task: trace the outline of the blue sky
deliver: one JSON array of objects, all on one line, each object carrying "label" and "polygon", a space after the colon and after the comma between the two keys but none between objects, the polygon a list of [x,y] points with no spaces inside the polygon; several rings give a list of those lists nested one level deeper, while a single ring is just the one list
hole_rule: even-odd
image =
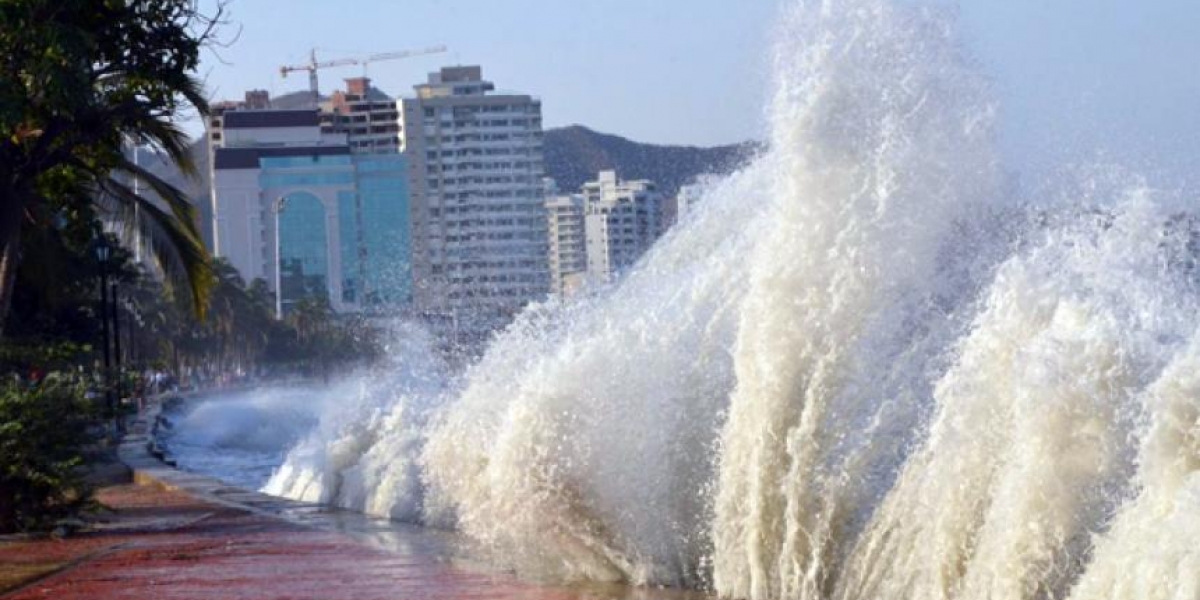
[{"label": "blue sky", "polygon": [[[547,127],[577,123],[647,142],[711,145],[761,136],[767,57],[777,0],[315,0],[233,0],[231,16],[243,26],[239,40],[220,53],[228,65],[208,57],[203,68],[210,88],[218,98],[239,97],[245,88],[264,87],[277,94],[306,86],[302,72],[281,80],[277,66],[303,62],[314,45],[320,57],[332,58],[445,44],[448,54],[372,64],[369,75],[390,94],[406,93],[431,70],[444,63],[480,64],[499,88],[526,91],[542,97]],[[1200,155],[1200,1],[1186,0],[963,0],[959,5],[965,43],[995,83],[1002,105],[1004,149],[1019,166],[1101,157],[1178,172],[1192,172]],[[321,71],[322,89],[328,91],[362,69],[349,67]]]},{"label": "blue sky", "polygon": [[[647,141],[711,144],[742,140],[758,134],[765,81],[767,30],[776,9],[773,0],[722,2],[705,0],[344,0],[340,2],[303,0],[234,0],[231,15],[244,26],[239,41],[221,53],[230,66],[210,59],[205,66],[209,86],[220,97],[239,97],[246,87],[264,87],[277,93],[307,86],[304,72],[280,78],[278,65],[306,62],[309,47],[318,47],[318,57],[331,58],[444,44],[450,49],[446,54],[371,64],[369,74],[380,87],[393,95],[407,92],[443,63],[482,64],[485,76],[502,89],[520,90],[542,97],[547,126],[577,123]],[[340,87],[342,78],[361,74],[361,68],[350,67],[320,71],[322,91]]]},{"label": "blue sky", "polygon": [[1028,170],[1075,161],[1105,160],[1122,164],[1163,185],[1197,183],[1200,166],[1200,3],[1195,0],[966,0],[961,5],[964,40],[994,81],[1001,103],[1003,144],[1013,163]]}]

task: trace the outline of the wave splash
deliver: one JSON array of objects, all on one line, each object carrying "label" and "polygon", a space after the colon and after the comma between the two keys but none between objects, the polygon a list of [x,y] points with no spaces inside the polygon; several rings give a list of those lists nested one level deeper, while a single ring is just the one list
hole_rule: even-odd
[{"label": "wave splash", "polygon": [[537,576],[707,588],[735,598],[1001,598],[1200,597],[1200,516],[1200,352],[1197,225],[1169,197],[1136,183],[1044,203],[1016,197],[994,151],[996,108],[986,81],[962,53],[951,14],[882,0],[800,2],[786,11],[776,47],[770,147],[740,171],[712,185],[696,213],[666,236],[619,285],[593,297],[532,307],[458,377],[429,357],[418,331],[406,332],[386,382],[374,381],[327,415],[265,487],[272,493],[458,529]]}]

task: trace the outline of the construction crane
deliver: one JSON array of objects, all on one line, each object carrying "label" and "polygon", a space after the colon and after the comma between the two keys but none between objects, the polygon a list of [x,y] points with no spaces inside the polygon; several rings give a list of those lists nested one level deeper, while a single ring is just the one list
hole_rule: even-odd
[{"label": "construction crane", "polygon": [[366,75],[368,66],[370,63],[434,54],[443,53],[448,50],[446,46],[441,45],[421,49],[382,53],[370,55],[360,61],[363,68],[364,77]]},{"label": "construction crane", "polygon": [[362,65],[365,75],[367,67],[370,63],[439,53],[447,51],[446,46],[435,46],[424,49],[401,51],[375,54],[362,58],[346,58],[323,61],[318,61],[315,48],[310,51],[310,59],[307,64],[297,65],[286,65],[280,67],[281,76],[286,77],[289,73],[297,71],[307,71],[309,75],[309,86],[315,106],[319,99],[319,89],[317,72],[319,69],[353,65]]}]

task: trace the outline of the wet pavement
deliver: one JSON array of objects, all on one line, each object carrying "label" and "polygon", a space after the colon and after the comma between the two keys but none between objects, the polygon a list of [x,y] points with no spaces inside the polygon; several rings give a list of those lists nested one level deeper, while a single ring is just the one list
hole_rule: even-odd
[{"label": "wet pavement", "polygon": [[445,564],[436,556],[388,552],[362,543],[345,534],[317,529],[269,516],[200,501],[184,493],[145,486],[127,485],[102,489],[97,498],[116,512],[93,529],[63,540],[49,539],[0,543],[0,563],[6,569],[34,574],[49,567],[50,574],[3,597],[11,600],[40,598],[99,600],[109,598],[218,599],[263,598],[293,599],[502,598],[587,598],[571,591],[535,587],[508,575],[473,572]]},{"label": "wet pavement", "polygon": [[108,509],[89,519],[89,527],[65,539],[0,538],[0,597],[8,600],[53,599],[60,600],[153,599],[254,599],[323,600],[472,599],[645,600],[699,598],[691,593],[617,586],[569,589],[530,583],[471,558],[473,553],[456,536],[320,506],[298,503],[228,486],[219,481],[175,470],[156,460],[148,450],[149,432],[154,416],[152,412],[137,423],[120,448],[121,459],[132,468],[134,483],[111,485],[98,490],[96,499]]}]

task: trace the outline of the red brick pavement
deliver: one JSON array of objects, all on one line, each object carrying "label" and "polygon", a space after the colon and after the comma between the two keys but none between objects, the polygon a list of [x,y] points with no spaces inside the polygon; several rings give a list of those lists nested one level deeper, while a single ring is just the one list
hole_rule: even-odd
[{"label": "red brick pavement", "polygon": [[541,587],[505,575],[472,572],[439,561],[437,557],[397,554],[364,545],[343,534],[300,526],[277,518],[207,503],[180,492],[128,485],[102,489],[97,499],[115,510],[108,522],[64,540],[41,540],[0,543],[0,570],[37,572],[57,568],[53,573],[14,590],[2,597],[9,600],[203,599],[374,600],[421,599],[559,599],[664,597],[651,590],[578,591]]}]

